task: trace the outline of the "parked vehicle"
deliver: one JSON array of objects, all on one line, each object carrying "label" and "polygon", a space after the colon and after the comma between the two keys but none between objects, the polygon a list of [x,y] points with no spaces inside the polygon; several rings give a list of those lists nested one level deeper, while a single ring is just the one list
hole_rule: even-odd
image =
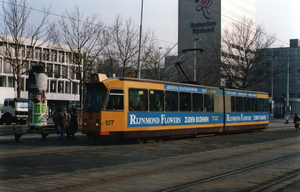
[{"label": "parked vehicle", "polygon": [[28,99],[20,98],[5,98],[2,106],[1,111],[0,125],[4,124],[9,125],[14,122],[15,123],[23,125],[26,124],[28,117]]}]

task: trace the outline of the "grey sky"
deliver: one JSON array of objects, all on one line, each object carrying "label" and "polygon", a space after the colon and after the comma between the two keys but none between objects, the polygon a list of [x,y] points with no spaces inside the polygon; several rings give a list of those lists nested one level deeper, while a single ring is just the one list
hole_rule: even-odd
[{"label": "grey sky", "polygon": [[[28,4],[33,8],[42,9],[43,6],[48,7],[51,5],[51,12],[57,14],[63,14],[64,10],[73,11],[76,4],[87,16],[95,13],[99,14],[102,21],[107,24],[112,24],[118,14],[125,19],[132,18],[137,25],[140,25],[141,5],[141,0],[129,0],[125,1],[115,0],[46,0],[27,0]],[[298,20],[300,17],[300,11],[298,11],[300,4],[300,0],[257,0],[257,24],[263,24],[267,33],[276,35],[277,40],[275,46],[283,46],[285,47],[289,45],[289,39],[300,38],[300,27]],[[143,29],[145,30],[149,29],[154,32],[158,40],[160,40],[161,46],[168,47],[172,47],[177,41],[178,15],[178,0],[144,0]]]}]

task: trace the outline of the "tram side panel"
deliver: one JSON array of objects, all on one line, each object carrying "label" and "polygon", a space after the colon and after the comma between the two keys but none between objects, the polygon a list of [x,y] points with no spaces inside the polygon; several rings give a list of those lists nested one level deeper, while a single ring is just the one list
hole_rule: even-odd
[{"label": "tram side panel", "polygon": [[261,94],[253,92],[233,91],[225,91],[225,128],[224,132],[245,131],[259,129],[263,129],[267,127],[269,123],[269,116],[267,104],[268,102],[268,94]]}]

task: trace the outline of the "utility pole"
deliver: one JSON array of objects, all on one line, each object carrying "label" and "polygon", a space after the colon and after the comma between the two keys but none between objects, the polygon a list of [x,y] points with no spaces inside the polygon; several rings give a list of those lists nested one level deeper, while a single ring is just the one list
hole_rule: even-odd
[{"label": "utility pole", "polygon": [[194,66],[193,67],[194,73],[193,77],[194,75],[193,79],[196,83],[196,78],[197,80],[196,75],[196,60],[197,62],[196,58],[197,54],[196,56],[197,51],[196,53],[197,44],[196,44],[198,40],[202,40],[200,38],[196,38],[195,40],[194,38],[194,50],[195,48],[194,55]]},{"label": "utility pole", "polygon": [[287,86],[286,101],[286,124],[289,124],[288,120],[289,118],[289,113],[290,109],[289,104],[289,58],[288,56],[287,69]]},{"label": "utility pole", "polygon": [[140,62],[141,48],[142,32],[142,28],[143,12],[143,0],[142,0],[141,7],[141,12],[140,25],[140,29],[139,40],[139,44],[138,59],[138,71],[137,78],[141,78],[141,69]]}]

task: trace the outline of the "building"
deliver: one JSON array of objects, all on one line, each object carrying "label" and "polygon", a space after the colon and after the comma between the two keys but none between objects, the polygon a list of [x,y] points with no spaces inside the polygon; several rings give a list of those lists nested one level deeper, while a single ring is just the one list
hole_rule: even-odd
[{"label": "building", "polygon": [[[288,110],[290,115],[296,112],[296,113],[300,113],[300,51],[300,39],[290,39],[290,47],[269,48],[267,53],[270,59],[270,74],[273,70],[274,75],[266,82],[268,85],[264,91],[267,91],[274,102],[274,110],[273,108],[275,118],[284,118]],[[276,70],[282,71],[279,73],[275,73]]]},{"label": "building", "polygon": [[178,51],[179,55],[182,50],[198,48],[204,49],[204,52],[200,53],[192,51],[186,54],[185,64],[187,72],[192,79],[204,84],[218,86],[221,84],[221,69],[216,69],[214,66],[212,70],[217,71],[215,76],[206,77],[204,73],[208,72],[211,59],[205,57],[213,48],[221,54],[221,39],[224,29],[229,29],[232,22],[240,21],[242,18],[246,18],[256,22],[256,0],[250,0],[245,1],[237,0],[189,0],[191,1],[183,0],[179,0],[178,39]]},{"label": "building", "polygon": [[[29,42],[25,39],[19,46],[20,54],[18,57],[24,64],[22,69],[23,73],[22,78],[21,93],[20,97],[24,98],[28,98],[28,86],[27,81],[30,69],[34,66],[43,66],[48,77],[48,81],[47,98],[49,113],[53,113],[58,108],[65,108],[69,109],[73,106],[76,106],[79,100],[79,79],[80,75],[72,71],[78,66],[72,63],[74,55],[72,52],[67,49],[64,50],[57,46],[53,46],[53,44],[40,42],[38,46],[31,46]],[[15,97],[17,96],[16,83],[14,80],[12,72],[13,69],[5,57],[9,57],[7,52],[8,48],[13,46],[13,43],[7,37],[7,40],[0,40],[0,88],[14,88],[15,94],[14,92]]]}]

